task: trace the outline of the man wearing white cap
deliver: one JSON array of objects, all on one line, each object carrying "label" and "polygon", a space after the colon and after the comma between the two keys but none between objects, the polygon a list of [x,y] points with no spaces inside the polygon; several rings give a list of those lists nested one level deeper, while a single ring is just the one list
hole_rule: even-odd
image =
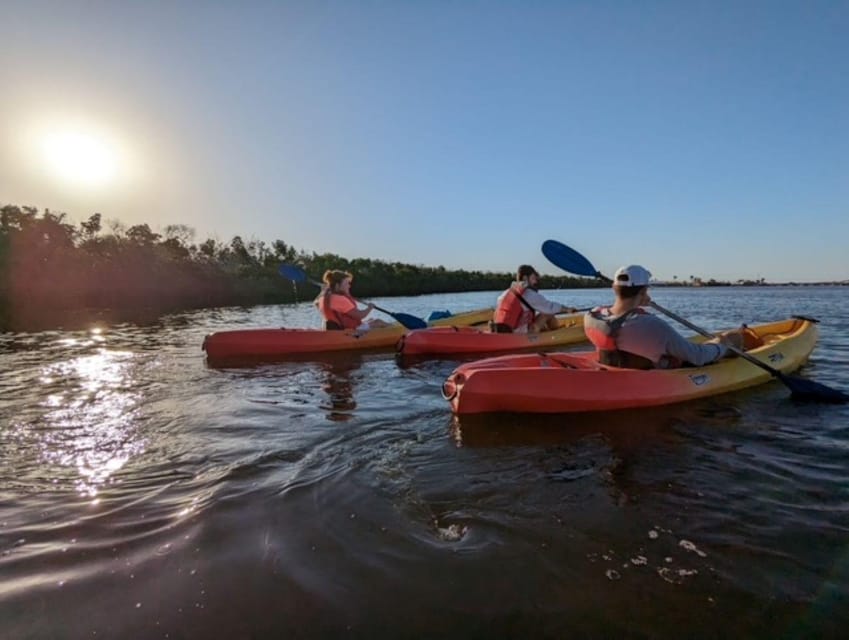
[{"label": "man wearing white cap", "polygon": [[648,289],[652,273],[640,265],[628,265],[620,268],[615,272],[612,285],[616,300],[610,307],[597,307],[586,314],[584,325],[586,336],[598,349],[600,362],[612,366],[642,369],[679,367],[687,364],[701,366],[719,359],[728,353],[727,345],[732,344],[739,348],[742,344],[742,336],[737,332],[728,332],[716,339],[700,344],[687,340],[665,321],[645,311],[642,307],[650,304],[651,300]]}]

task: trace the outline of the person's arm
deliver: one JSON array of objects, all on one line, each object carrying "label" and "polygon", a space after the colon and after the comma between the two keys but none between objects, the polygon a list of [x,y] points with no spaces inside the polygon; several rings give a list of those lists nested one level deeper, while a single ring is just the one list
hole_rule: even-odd
[{"label": "person's arm", "polygon": [[360,322],[368,315],[374,306],[370,303],[363,309],[359,309],[353,298],[342,295],[334,295],[333,306],[336,312],[349,318],[355,321]]},{"label": "person's arm", "polygon": [[359,308],[354,305],[349,315],[356,318],[361,321],[365,319],[374,308],[372,303],[367,303],[366,307],[362,309]]},{"label": "person's arm", "polygon": [[673,357],[683,362],[689,363],[695,366],[701,366],[718,360],[725,355],[727,348],[724,344],[716,342],[696,343],[687,339],[664,321],[658,318],[653,319],[665,326],[665,354]]},{"label": "person's arm", "polygon": [[619,349],[645,357],[658,365],[665,356],[698,366],[712,362],[720,358],[725,353],[725,347],[715,344],[700,344],[689,341],[663,319],[649,314],[638,314],[627,319],[621,328],[616,341]]},{"label": "person's arm", "polygon": [[523,297],[529,305],[533,307],[536,312],[552,315],[560,313],[570,313],[576,310],[571,307],[567,307],[558,302],[549,300],[533,289],[525,289],[522,293]]}]

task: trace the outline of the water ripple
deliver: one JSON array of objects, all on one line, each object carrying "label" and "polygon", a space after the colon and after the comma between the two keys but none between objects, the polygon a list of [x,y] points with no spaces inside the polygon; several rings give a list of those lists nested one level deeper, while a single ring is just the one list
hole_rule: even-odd
[{"label": "water ripple", "polygon": [[[396,362],[391,352],[222,367],[207,366],[199,345],[214,330],[259,326],[312,326],[318,323],[309,300],[297,305],[203,310],[167,316],[144,325],[103,323],[83,330],[0,334],[0,572],[0,611],[8,637],[281,637],[293,635],[417,636],[671,637],[721,635],[748,637],[834,637],[849,621],[844,604],[849,596],[849,496],[845,481],[849,407],[796,403],[780,382],[708,400],[651,410],[585,415],[452,417],[438,390],[455,361]],[[801,375],[838,388],[848,389],[849,315],[844,288],[658,290],[658,302],[711,329],[775,319],[797,311],[822,318],[820,343]],[[376,302],[424,317],[433,308],[470,309],[491,305],[497,291],[390,299]],[[601,289],[552,293],[575,307],[598,303]]]}]

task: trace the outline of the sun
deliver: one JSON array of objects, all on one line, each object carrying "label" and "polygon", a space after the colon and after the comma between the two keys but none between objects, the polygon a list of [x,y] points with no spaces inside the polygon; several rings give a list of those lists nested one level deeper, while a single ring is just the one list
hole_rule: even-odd
[{"label": "sun", "polygon": [[51,177],[70,186],[91,189],[106,187],[114,183],[121,172],[121,154],[119,148],[109,136],[93,128],[76,126],[60,126],[43,129],[38,135],[39,141],[38,146],[40,161]]}]

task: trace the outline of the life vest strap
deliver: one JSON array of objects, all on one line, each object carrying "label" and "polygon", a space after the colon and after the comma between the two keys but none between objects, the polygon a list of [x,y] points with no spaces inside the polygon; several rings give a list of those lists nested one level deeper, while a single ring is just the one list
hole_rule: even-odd
[{"label": "life vest strap", "polygon": [[529,311],[531,311],[534,316],[538,313],[536,309],[525,300],[525,299],[515,288],[511,287],[511,290],[516,296],[519,300],[521,304],[525,306]]}]

